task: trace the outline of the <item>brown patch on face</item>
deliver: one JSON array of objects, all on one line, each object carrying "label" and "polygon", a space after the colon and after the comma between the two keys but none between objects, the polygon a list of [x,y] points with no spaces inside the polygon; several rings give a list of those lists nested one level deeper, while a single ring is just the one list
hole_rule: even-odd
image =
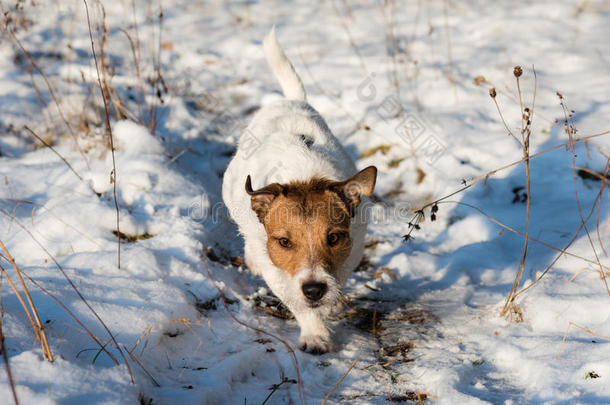
[{"label": "brown patch on face", "polygon": [[349,255],[352,245],[349,232],[350,218],[349,212],[345,204],[337,194],[327,188],[328,182],[319,178],[308,183],[292,183],[287,186],[287,192],[277,197],[263,221],[268,236],[267,247],[270,258],[275,265],[291,275],[295,275],[298,271],[304,268],[314,268],[320,266],[331,274],[335,274]]},{"label": "brown patch on face", "polygon": [[360,200],[360,195],[372,195],[376,174],[375,167],[369,167],[347,181],[339,182],[318,178],[303,182],[293,182],[283,185],[275,183],[256,191],[252,190],[249,176],[246,185],[246,190],[251,196],[252,208],[264,226],[267,233],[267,247],[269,256],[274,265],[293,276],[301,269],[321,267],[334,277],[351,252],[352,244],[349,231],[351,218]]}]

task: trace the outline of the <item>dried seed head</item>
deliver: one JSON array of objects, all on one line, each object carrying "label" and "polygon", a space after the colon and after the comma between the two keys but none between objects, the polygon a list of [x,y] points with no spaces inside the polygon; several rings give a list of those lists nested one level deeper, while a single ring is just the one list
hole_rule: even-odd
[{"label": "dried seed head", "polygon": [[486,82],[486,78],[484,77],[485,76],[479,75],[474,78],[473,83],[474,85],[479,86],[481,84]]},{"label": "dried seed head", "polygon": [[489,89],[489,93],[492,98],[495,98],[497,94],[496,91],[495,87],[493,87]]},{"label": "dried seed head", "polygon": [[513,72],[515,77],[519,78],[522,74],[523,72],[521,67],[519,66],[515,66]]}]

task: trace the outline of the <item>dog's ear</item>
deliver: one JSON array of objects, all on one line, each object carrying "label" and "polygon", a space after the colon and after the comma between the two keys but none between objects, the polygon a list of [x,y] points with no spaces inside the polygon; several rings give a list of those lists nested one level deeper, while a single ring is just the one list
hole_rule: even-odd
[{"label": "dog's ear", "polygon": [[355,208],[361,203],[361,196],[371,197],[376,183],[377,169],[375,166],[369,166],[356,174],[351,178],[345,181],[333,183],[329,188],[339,194],[339,195],[349,208],[350,215],[354,216]]},{"label": "dog's ear", "polygon": [[250,175],[248,175],[246,180],[245,187],[246,191],[251,197],[251,209],[255,212],[261,223],[263,223],[264,218],[269,210],[271,204],[277,196],[283,192],[284,187],[278,183],[273,183],[255,191],[252,188]]}]

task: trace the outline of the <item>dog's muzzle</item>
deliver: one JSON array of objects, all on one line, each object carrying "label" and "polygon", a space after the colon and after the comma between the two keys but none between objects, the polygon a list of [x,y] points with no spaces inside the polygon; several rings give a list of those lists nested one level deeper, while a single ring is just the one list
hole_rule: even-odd
[{"label": "dog's muzzle", "polygon": [[305,297],[312,303],[316,303],[321,300],[326,293],[328,289],[327,283],[313,282],[308,282],[303,284],[301,289]]}]

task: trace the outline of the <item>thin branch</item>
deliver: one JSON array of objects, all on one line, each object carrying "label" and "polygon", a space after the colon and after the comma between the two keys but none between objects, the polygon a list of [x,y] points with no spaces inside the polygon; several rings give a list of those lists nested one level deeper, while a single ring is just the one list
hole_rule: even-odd
[{"label": "thin branch", "polygon": [[100,76],[100,72],[97,59],[92,32],[88,6],[86,0],[83,0],[85,7],[87,18],[88,27],[92,51],[96,69],[98,82],[103,101],[105,113],[105,122],[110,144],[112,160],[112,168],[111,179],[113,186],[113,194],[116,216],[117,237],[118,255],[118,267],[120,270],[121,246],[121,239],[119,211],[116,188],[117,180],[117,175],[113,136],[109,116],[108,104]]},{"label": "thin branch", "polygon": [[289,382],[294,382],[294,380],[288,379],[288,378],[284,376],[279,384],[273,384],[272,386],[272,390],[261,404],[261,405],[265,405],[271,397],[284,383]]},{"label": "thin branch", "polygon": [[[574,150],[573,144],[571,144],[569,149],[571,156],[575,199],[577,204],[578,214],[588,239],[590,245],[596,259],[597,263],[600,268],[600,272],[608,295],[610,295],[610,289],[597,252],[583,215],[577,185],[576,156]],[[574,125],[570,122],[572,115],[568,114],[568,110],[564,101],[563,96],[558,93],[561,105],[564,111],[564,121],[565,131],[568,136],[570,141],[572,140],[577,131]]]},{"label": "thin branch", "polygon": [[[519,65],[514,68],[514,74],[516,81],[520,104],[521,122],[522,151],[526,169],[526,204],[525,233],[524,242],[521,259],[518,267],[518,271],[509,294],[507,297],[505,304],[500,314],[502,316],[508,312],[512,304],[516,294],[519,289],[525,269],[525,265],[529,241],[530,208],[531,204],[531,178],[529,153],[530,147],[531,121],[532,117],[529,111],[524,109],[522,101],[522,93],[519,79],[523,71]],[[534,88],[536,87],[536,82]]]},{"label": "thin branch", "polygon": [[[457,190],[423,205],[416,209],[411,221],[412,222],[416,220],[419,214],[418,213],[443,201],[466,190],[479,183],[485,181],[490,177],[501,171],[512,167],[525,161],[525,158],[523,158],[505,165],[501,167],[488,172],[486,174],[470,179],[470,183],[468,183],[464,180],[467,184]],[[548,148],[536,153],[530,155],[528,159],[530,160],[562,147],[565,147],[571,144],[585,141],[610,134],[610,130],[583,137],[573,138],[572,142],[565,142]]]},{"label": "thin branch", "polygon": [[[520,232],[509,226],[503,223],[497,219],[491,216],[484,211],[478,207],[465,202],[457,201],[442,201],[437,204],[453,204],[465,206],[475,210],[490,220],[504,229],[522,237],[525,237],[524,233]],[[588,258],[567,251],[568,246],[561,249],[535,238],[528,236],[529,241],[539,244],[545,247],[550,249],[561,253],[571,257],[577,258],[592,264],[597,264],[597,262]],[[608,270],[610,270],[609,266],[601,265]],[[520,292],[530,287],[531,286],[525,287]],[[540,280],[538,278],[536,281]]]},{"label": "thin branch", "polygon": [[570,321],[563,338],[560,347],[560,352],[559,350],[558,358],[560,359],[563,346],[566,340],[570,327],[574,326],[582,330],[595,337],[606,340],[610,341],[610,337],[598,334],[586,328],[575,323]]},{"label": "thin branch", "polygon": [[66,159],[60,154],[48,143],[34,132],[29,126],[25,125],[24,128],[25,129],[46,147],[48,148],[60,158],[66,165],[79,179],[79,180],[84,181],[84,180],[76,171]]},{"label": "thin branch", "polygon": [[339,385],[342,381],[349,373],[356,364],[358,362],[358,358],[356,358],[351,364],[344,374],[341,377],[333,386],[330,391],[329,391],[325,397],[323,403],[322,401],[322,405],[326,405],[327,402],[329,398],[332,393]]}]

